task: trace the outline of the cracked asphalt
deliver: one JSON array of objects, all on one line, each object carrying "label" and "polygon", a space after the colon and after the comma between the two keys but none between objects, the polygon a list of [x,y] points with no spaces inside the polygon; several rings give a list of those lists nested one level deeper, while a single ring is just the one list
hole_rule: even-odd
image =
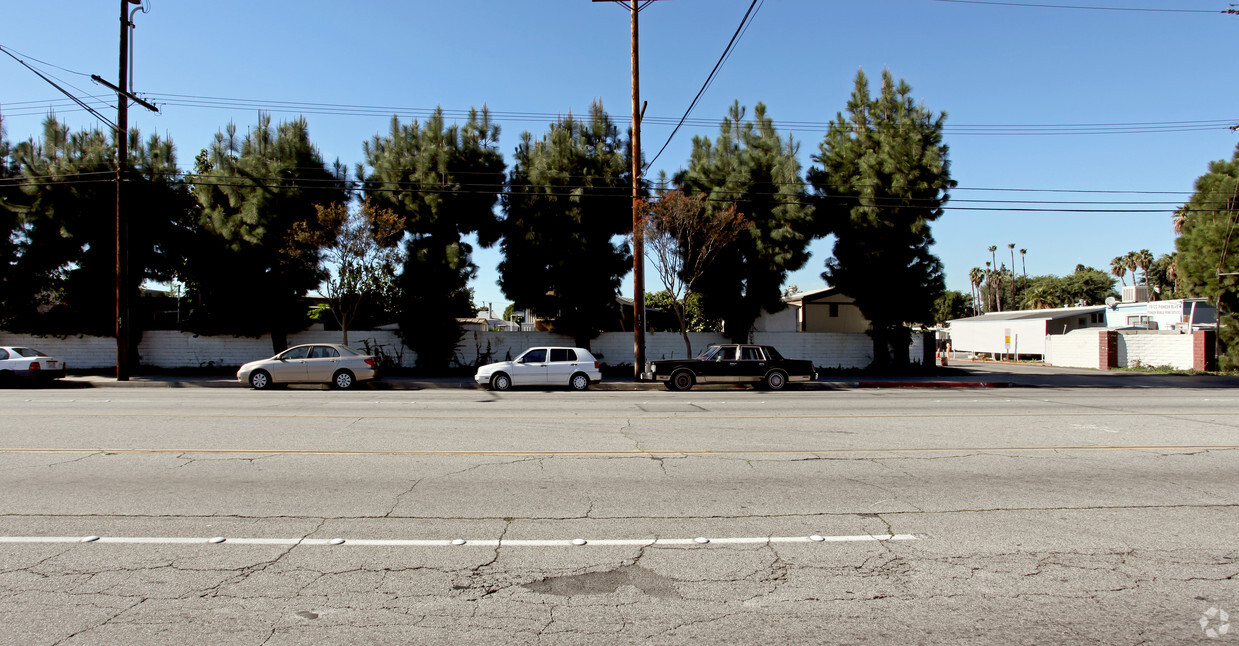
[{"label": "cracked asphalt", "polygon": [[2,390],[0,442],[0,644],[236,644],[469,643],[473,644],[684,643],[1224,643],[1239,640],[1239,629],[1212,640],[1203,629],[1222,625],[1210,608],[1239,612],[1239,394],[1232,390],[1161,387],[1011,389],[655,392],[297,391],[258,392],[229,389]]}]

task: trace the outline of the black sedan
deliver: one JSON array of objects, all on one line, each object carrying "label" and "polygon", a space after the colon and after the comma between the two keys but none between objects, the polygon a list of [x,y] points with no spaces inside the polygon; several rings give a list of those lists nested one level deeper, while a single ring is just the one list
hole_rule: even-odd
[{"label": "black sedan", "polygon": [[805,382],[814,380],[817,376],[811,361],[786,359],[772,346],[763,345],[723,344],[709,346],[694,359],[673,359],[647,362],[647,369],[643,376],[646,380],[663,382],[669,390],[678,391],[690,390],[695,383],[757,383],[770,390],[781,390],[790,382]]}]

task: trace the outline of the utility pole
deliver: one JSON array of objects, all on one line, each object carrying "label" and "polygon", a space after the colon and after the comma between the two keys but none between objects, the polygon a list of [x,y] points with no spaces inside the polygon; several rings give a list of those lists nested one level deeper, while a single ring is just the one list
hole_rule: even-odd
[{"label": "utility pole", "polygon": [[116,91],[118,115],[115,134],[117,143],[116,212],[115,224],[116,234],[116,287],[115,291],[116,313],[116,380],[128,382],[131,363],[131,331],[128,249],[128,222],[123,195],[123,186],[128,168],[128,137],[127,116],[129,100],[133,100],[153,111],[159,111],[154,106],[133,96],[128,89],[129,45],[129,33],[133,25],[129,5],[141,5],[142,0],[120,0],[120,35],[118,85],[114,86],[95,75],[91,78]]},{"label": "utility pole", "polygon": [[[124,209],[123,194],[123,185],[128,163],[127,141],[128,137],[127,118],[128,98],[118,91],[117,96],[118,115],[116,136],[117,140],[116,220],[116,377],[117,381],[129,381],[130,355],[129,331],[130,327],[128,277],[128,223]],[[128,47],[130,22],[128,5],[134,0],[120,0],[120,38],[118,82],[117,87],[122,90],[128,87]],[[138,5],[141,0],[133,3]]]},{"label": "utility pole", "polygon": [[[639,0],[630,0],[631,37],[632,153],[633,262],[634,289],[633,302],[634,352],[634,380],[640,380],[645,363],[645,311],[644,282],[643,215],[641,211],[640,190],[642,175],[640,145],[641,119],[643,111],[640,100],[639,83],[639,25],[638,16],[641,8]],[[596,2],[615,2],[623,6],[621,0],[592,0]],[[655,0],[644,0],[646,4]]]}]

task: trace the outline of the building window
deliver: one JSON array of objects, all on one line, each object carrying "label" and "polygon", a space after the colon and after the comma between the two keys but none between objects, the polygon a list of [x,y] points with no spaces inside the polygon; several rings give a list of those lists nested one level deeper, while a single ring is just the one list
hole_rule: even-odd
[{"label": "building window", "polygon": [[839,317],[839,303],[829,303],[829,317],[835,318]]}]

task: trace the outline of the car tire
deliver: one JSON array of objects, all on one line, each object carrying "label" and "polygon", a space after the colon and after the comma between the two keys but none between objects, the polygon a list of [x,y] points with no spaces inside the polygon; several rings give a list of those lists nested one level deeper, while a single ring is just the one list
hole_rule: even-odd
[{"label": "car tire", "polygon": [[341,390],[347,390],[352,388],[357,384],[356,379],[352,372],[348,370],[340,370],[333,375],[332,382],[332,386]]},{"label": "car tire", "polygon": [[763,380],[763,384],[766,389],[774,391],[783,390],[787,384],[787,375],[783,372],[779,370],[775,370],[768,373]]},{"label": "car tire", "polygon": [[249,378],[249,382],[252,388],[256,390],[262,390],[271,388],[273,385],[270,374],[263,370],[259,370],[252,372]]},{"label": "car tire", "polygon": [[686,391],[691,389],[695,382],[695,378],[691,371],[685,370],[680,370],[671,374],[667,384],[667,388],[673,391]]},{"label": "car tire", "polygon": [[511,378],[505,373],[500,372],[493,375],[490,381],[490,389],[496,391],[506,391],[510,389],[511,385]]},{"label": "car tire", "polygon": [[583,373],[575,373],[570,379],[569,385],[573,390],[580,391],[587,390],[590,384],[590,380],[588,376]]}]

